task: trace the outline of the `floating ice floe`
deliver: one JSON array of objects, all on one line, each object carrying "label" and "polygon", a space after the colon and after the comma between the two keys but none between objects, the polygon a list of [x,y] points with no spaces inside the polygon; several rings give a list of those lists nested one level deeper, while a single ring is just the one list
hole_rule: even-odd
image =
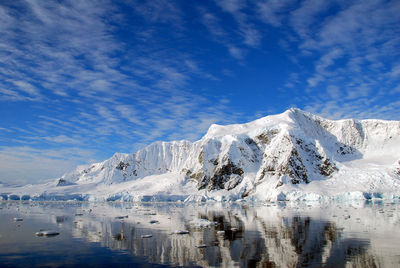
[{"label": "floating ice floe", "polygon": [[116,219],[121,219],[128,218],[128,215],[124,215],[126,216],[118,216],[114,218]]},{"label": "floating ice floe", "polygon": [[190,222],[190,223],[192,226],[200,228],[209,227],[217,224],[216,222],[212,222],[206,219],[196,219]]},{"label": "floating ice floe", "polygon": [[142,235],[141,238],[150,238],[153,236],[150,234],[146,234],[148,235]]},{"label": "floating ice floe", "polygon": [[191,233],[187,230],[178,230],[174,232],[174,234],[178,234],[183,235],[183,234],[187,234]]},{"label": "floating ice floe", "polygon": [[60,233],[54,230],[42,230],[40,231],[35,233],[37,237],[38,236],[55,236],[60,234]]}]

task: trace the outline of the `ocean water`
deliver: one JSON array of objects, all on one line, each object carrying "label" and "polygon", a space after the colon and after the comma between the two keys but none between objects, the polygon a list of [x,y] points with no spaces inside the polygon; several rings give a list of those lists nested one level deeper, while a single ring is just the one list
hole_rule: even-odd
[{"label": "ocean water", "polygon": [[[187,267],[400,267],[400,203],[396,202],[311,203],[273,203],[254,205],[212,203],[208,204],[145,203],[140,204],[130,203],[41,202],[6,201],[0,203],[0,267]],[[53,236],[37,236],[36,233],[42,230],[54,230],[60,234]]]}]

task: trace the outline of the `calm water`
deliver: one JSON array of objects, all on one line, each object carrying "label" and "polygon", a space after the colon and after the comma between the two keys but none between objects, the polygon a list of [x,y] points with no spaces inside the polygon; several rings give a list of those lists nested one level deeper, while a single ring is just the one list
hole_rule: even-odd
[{"label": "calm water", "polygon": [[[89,266],[174,267],[178,266],[195,267],[400,267],[400,203],[391,203],[311,204],[292,206],[282,203],[251,207],[237,205],[231,206],[218,204],[208,205],[149,204],[145,205],[131,204],[89,203],[45,203],[1,202],[0,207],[0,267],[18,267],[45,266],[50,267]],[[59,231],[60,235],[49,237],[39,237],[34,234],[41,229],[49,229]],[[190,231],[186,234],[175,234],[177,230]],[[14,218],[22,218],[22,221],[14,221]]]}]

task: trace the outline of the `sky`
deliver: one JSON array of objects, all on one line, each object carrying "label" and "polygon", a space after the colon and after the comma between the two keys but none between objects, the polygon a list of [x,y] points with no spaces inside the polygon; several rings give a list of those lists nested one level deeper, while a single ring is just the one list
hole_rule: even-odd
[{"label": "sky", "polygon": [[223,124],[244,123],[267,115],[281,113],[293,106],[332,119],[346,118],[400,120],[400,8],[400,1],[307,0],[303,1],[204,0],[194,1],[178,0],[74,1],[1,0],[0,5],[0,181],[8,183],[33,183],[57,177],[79,165],[102,161],[110,157],[116,152],[131,153],[156,141],[186,140],[193,141],[200,139],[212,123]]}]

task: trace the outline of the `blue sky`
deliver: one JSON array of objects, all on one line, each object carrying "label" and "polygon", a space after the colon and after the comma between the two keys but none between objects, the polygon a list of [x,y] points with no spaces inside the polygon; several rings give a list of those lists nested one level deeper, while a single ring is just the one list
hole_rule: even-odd
[{"label": "blue sky", "polygon": [[0,4],[0,181],[14,183],[34,182],[59,176],[81,164],[104,160],[117,152],[131,153],[153,142],[185,139],[193,141],[199,139],[212,123],[224,124],[248,122],[259,117],[282,112],[290,107],[297,107],[332,119],[345,118],[373,118],[400,120],[400,5],[400,1],[364,1],[332,0],[284,1],[277,0],[261,1],[224,0],[180,1],[157,0],[147,1],[70,1],[2,0]]}]

